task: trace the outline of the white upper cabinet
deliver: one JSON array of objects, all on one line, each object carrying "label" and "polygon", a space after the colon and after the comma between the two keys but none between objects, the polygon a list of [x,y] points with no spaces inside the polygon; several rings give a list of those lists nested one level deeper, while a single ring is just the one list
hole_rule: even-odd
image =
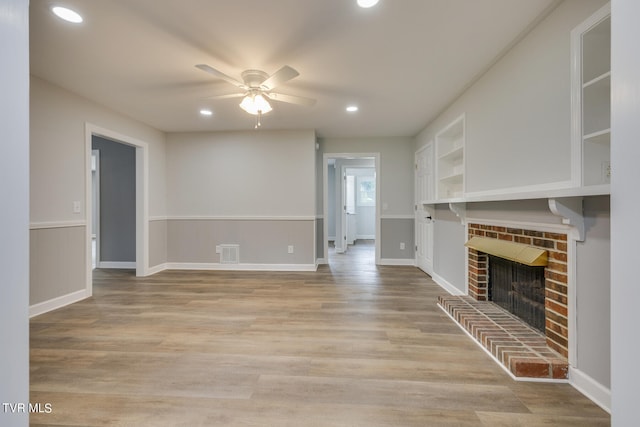
[{"label": "white upper cabinet", "polygon": [[573,67],[572,71],[573,109],[572,144],[574,166],[572,172],[575,186],[609,186],[611,173],[610,156],[611,75],[610,70],[611,42],[611,28],[610,7],[608,3],[593,15],[572,31],[572,53]]}]

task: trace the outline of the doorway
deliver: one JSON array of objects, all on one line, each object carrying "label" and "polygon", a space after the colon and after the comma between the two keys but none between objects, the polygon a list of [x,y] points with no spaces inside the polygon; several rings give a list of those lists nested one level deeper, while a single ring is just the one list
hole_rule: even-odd
[{"label": "doorway", "polygon": [[[379,153],[363,154],[337,154],[325,153],[323,160],[323,216],[324,220],[323,235],[323,246],[327,264],[331,255],[344,255],[356,247],[363,250],[358,253],[371,257],[371,264],[379,264],[380,256],[380,212],[379,189],[380,176],[379,171]],[[370,250],[364,250],[365,244]]]},{"label": "doorway", "polygon": [[97,268],[136,269],[136,176],[135,147],[100,136],[92,135],[92,174],[93,178],[92,213],[93,222],[92,227],[93,241],[95,264]]},{"label": "doorway", "polygon": [[[86,244],[85,248],[86,258],[86,287],[88,294],[92,295],[93,251],[94,222],[98,229],[102,228],[98,225],[103,221],[97,219],[94,215],[93,199],[95,191],[93,185],[93,178],[94,174],[92,165],[93,153],[93,143],[94,137],[102,138],[132,150],[135,167],[133,178],[129,180],[134,189],[133,207],[134,213],[134,224],[130,226],[127,232],[134,242],[133,251],[135,255],[132,262],[125,265],[130,268],[135,268],[136,276],[141,277],[148,275],[148,254],[149,250],[148,243],[149,238],[148,215],[148,147],[146,143],[122,134],[87,123],[85,129],[85,178],[87,183],[85,196],[86,204]],[[104,254],[99,255],[104,259]]]}]

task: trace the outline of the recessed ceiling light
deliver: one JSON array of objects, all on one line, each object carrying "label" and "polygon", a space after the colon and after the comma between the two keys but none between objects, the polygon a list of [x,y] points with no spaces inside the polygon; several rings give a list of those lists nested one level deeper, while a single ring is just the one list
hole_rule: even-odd
[{"label": "recessed ceiling light", "polygon": [[378,2],[380,0],[357,0],[357,4],[362,8],[369,8],[375,6]]},{"label": "recessed ceiling light", "polygon": [[52,8],[52,12],[57,16],[62,19],[68,22],[75,23],[79,23],[83,22],[83,18],[76,12],[70,9],[64,7],[56,6]]},{"label": "recessed ceiling light", "polygon": [[346,111],[349,112],[356,112],[358,111],[358,107],[354,105],[353,105],[346,107]]},{"label": "recessed ceiling light", "polygon": [[207,109],[201,109],[200,112],[201,115],[206,116],[212,116],[213,114],[213,112],[211,110]]}]

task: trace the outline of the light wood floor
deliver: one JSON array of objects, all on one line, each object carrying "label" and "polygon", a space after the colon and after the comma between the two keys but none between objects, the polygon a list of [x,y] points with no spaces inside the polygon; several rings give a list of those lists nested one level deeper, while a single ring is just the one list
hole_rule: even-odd
[{"label": "light wood floor", "polygon": [[568,385],[514,382],[436,306],[436,297],[444,292],[426,275],[413,267],[375,267],[371,245],[356,244],[347,255],[331,255],[330,264],[313,273],[221,272],[164,272],[148,278],[135,278],[131,271],[101,270],[94,274],[94,297],[31,320],[31,402],[51,403],[53,413],[31,414],[32,425],[71,426],[538,426],[604,426],[610,423],[609,415]]}]

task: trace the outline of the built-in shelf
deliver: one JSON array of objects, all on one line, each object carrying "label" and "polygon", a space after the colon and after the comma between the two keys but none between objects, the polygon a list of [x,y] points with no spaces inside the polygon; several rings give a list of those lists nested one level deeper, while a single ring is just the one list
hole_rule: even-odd
[{"label": "built-in shelf", "polygon": [[605,73],[583,84],[583,89],[584,89],[597,84],[601,82],[605,82],[606,85],[610,87],[610,80],[611,72],[609,71]]},{"label": "built-in shelf", "polygon": [[574,97],[573,108],[573,159],[578,168],[574,168],[575,183],[586,187],[609,185],[612,168],[610,164],[611,104],[611,72],[610,68],[611,44],[611,29],[610,6],[608,3],[572,31],[572,53],[575,66],[572,73]]},{"label": "built-in shelf", "polygon": [[453,121],[437,134],[435,138],[436,156],[437,162],[435,166],[437,175],[436,197],[439,199],[450,199],[463,197],[464,191],[464,173],[465,119],[464,114]]}]

